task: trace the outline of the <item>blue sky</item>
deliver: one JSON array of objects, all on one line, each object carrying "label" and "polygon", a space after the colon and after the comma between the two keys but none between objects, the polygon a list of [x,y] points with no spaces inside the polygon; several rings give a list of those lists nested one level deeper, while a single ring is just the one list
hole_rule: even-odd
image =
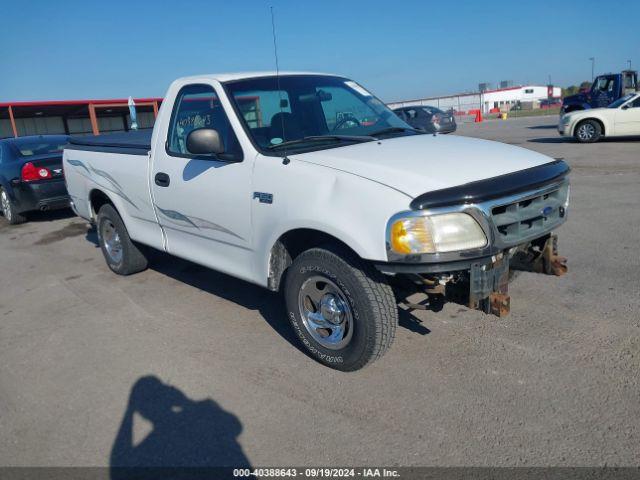
[{"label": "blue sky", "polygon": [[636,25],[640,14],[640,2],[608,2],[584,0],[576,1],[376,1],[334,0],[316,1],[215,1],[152,1],[0,0],[0,101],[162,96],[169,83],[176,77],[200,73],[274,69],[269,5],[275,8],[281,69],[322,71],[342,74],[357,80],[386,101],[475,90],[479,81],[513,80],[517,83],[546,83],[549,74],[555,84],[564,86],[591,78],[590,57],[596,56],[596,73],[623,69],[630,58],[635,69],[640,66],[640,47]]}]

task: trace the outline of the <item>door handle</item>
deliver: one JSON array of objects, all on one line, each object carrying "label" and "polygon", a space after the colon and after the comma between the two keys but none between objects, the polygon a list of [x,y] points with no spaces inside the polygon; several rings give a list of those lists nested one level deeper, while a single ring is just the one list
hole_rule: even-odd
[{"label": "door handle", "polygon": [[170,184],[170,178],[168,174],[162,172],[158,172],[155,176],[155,184],[160,187],[168,187]]}]

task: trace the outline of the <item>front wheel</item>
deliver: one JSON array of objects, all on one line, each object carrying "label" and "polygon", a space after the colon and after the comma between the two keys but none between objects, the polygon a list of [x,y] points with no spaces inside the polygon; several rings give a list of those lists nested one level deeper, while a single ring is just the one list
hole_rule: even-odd
[{"label": "front wheel", "polygon": [[354,255],[331,247],[310,249],[299,255],[288,270],[285,283],[285,297],[289,320],[295,332],[311,356],[323,364],[335,369],[345,371],[357,371],[382,356],[393,342],[398,321],[398,312],[394,294],[383,275],[364,263]]},{"label": "front wheel", "polygon": [[577,125],[576,127],[574,136],[578,142],[583,143],[592,143],[597,142],[601,138],[602,134],[602,129],[600,125],[597,121],[593,120],[585,120]]}]

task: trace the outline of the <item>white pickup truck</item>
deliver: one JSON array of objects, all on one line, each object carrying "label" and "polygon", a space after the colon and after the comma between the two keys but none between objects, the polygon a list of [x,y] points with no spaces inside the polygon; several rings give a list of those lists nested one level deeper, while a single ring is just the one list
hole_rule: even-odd
[{"label": "white pickup truck", "polygon": [[[344,371],[357,370],[381,356],[393,342],[398,319],[398,302],[412,308],[438,309],[447,300],[500,316],[509,311],[509,267],[559,275],[566,270],[563,258],[557,256],[554,229],[566,220],[569,194],[568,164],[525,149],[477,139],[427,134],[411,128],[361,85],[340,76],[304,73],[248,73],[199,76],[179,79],[171,85],[158,114],[154,131],[74,138],[64,151],[65,177],[75,213],[96,225],[100,245],[110,269],[124,276],[147,268],[146,247],[152,247],[284,294],[290,324],[311,356],[326,365]],[[419,291],[427,296],[413,304],[406,299]]]}]

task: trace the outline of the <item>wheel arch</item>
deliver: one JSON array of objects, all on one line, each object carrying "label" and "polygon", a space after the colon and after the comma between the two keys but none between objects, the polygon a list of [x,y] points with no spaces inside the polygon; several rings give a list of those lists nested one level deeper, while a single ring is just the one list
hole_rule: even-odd
[{"label": "wheel arch", "polygon": [[604,123],[602,119],[599,118],[594,116],[593,117],[589,116],[591,117],[586,117],[578,120],[575,124],[571,133],[571,136],[574,136],[578,126],[587,121],[592,120],[596,122],[600,125],[601,131],[601,135],[605,137],[607,128]]},{"label": "wheel arch", "polygon": [[0,174],[0,188],[7,192],[7,193],[12,199],[14,197],[13,188],[10,181],[4,176],[5,175]]},{"label": "wheel arch", "polygon": [[91,216],[94,221],[97,219],[98,212],[103,205],[108,204],[112,205],[115,210],[120,214],[119,208],[109,195],[103,190],[98,188],[95,188],[90,191],[88,196]]},{"label": "wheel arch", "polygon": [[268,265],[268,274],[267,285],[270,290],[275,291],[279,290],[286,272],[296,257],[307,250],[324,245],[332,245],[344,250],[360,258],[362,258],[347,242],[331,234],[312,228],[295,228],[285,232],[275,241],[270,250]]}]

